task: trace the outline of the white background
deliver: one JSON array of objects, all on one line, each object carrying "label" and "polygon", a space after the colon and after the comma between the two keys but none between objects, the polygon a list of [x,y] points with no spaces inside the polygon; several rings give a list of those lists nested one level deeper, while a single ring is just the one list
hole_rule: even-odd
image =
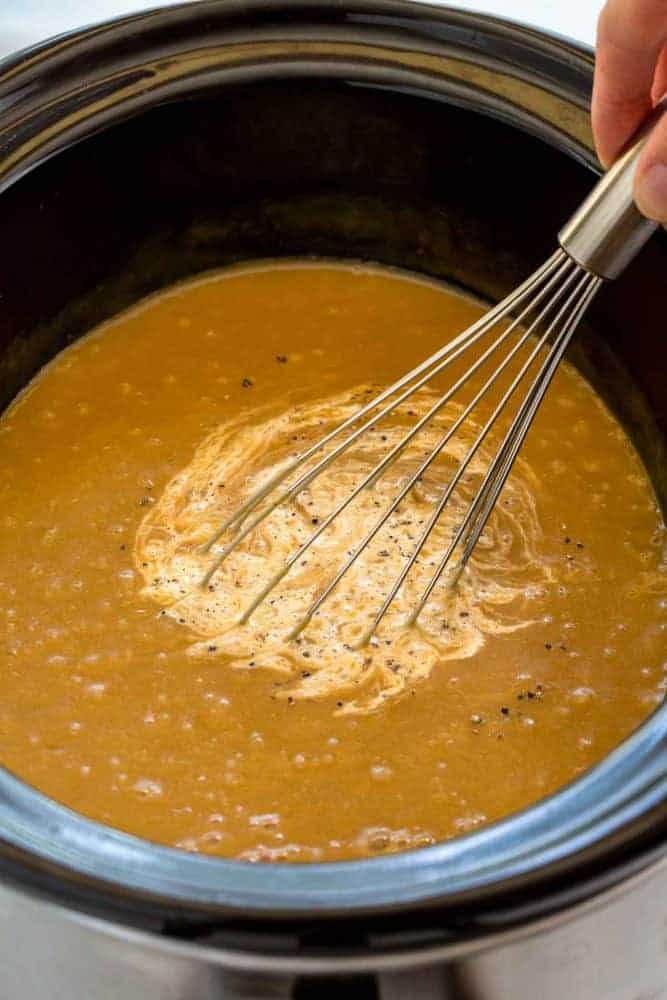
[{"label": "white background", "polygon": [[[161,5],[165,6],[175,1],[143,0],[0,0],[0,57],[56,34],[84,25],[126,13]],[[477,0],[473,2],[452,0],[451,6],[497,14],[548,29],[593,45],[595,33],[595,23],[603,0]]]}]

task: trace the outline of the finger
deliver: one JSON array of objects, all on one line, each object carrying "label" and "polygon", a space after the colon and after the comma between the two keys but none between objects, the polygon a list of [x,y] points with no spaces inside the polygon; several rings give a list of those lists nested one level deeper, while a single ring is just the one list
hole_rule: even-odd
[{"label": "finger", "polygon": [[635,198],[640,211],[648,217],[664,224],[667,223],[667,112],[655,127],[641,156],[635,177]]},{"label": "finger", "polygon": [[596,68],[593,98],[593,125],[598,153],[603,163],[609,165],[652,107],[651,93],[655,70],[667,36],[667,7],[664,0],[608,0],[599,20],[596,56]]},{"label": "finger", "polygon": [[655,73],[652,91],[653,102],[657,103],[663,96],[667,95],[667,44],[663,49],[659,58]]}]

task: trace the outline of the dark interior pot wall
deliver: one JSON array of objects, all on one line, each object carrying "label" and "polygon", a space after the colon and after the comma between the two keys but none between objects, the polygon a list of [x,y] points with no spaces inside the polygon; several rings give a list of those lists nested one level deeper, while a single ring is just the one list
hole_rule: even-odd
[{"label": "dark interior pot wall", "polygon": [[[557,231],[594,180],[592,174],[569,157],[501,122],[421,97],[305,79],[219,90],[218,95],[161,106],[89,139],[49,161],[3,194],[0,203],[4,248],[0,251],[2,304],[0,404],[6,404],[36,370],[65,343],[147,293],[185,276],[235,261],[258,257],[316,255],[370,259],[449,279],[492,299],[504,294],[553,250]],[[574,355],[581,367],[589,368],[632,430],[664,499],[665,484],[660,440],[667,425],[664,351],[654,349],[661,337],[665,248],[655,241],[618,285],[605,290]]]}]

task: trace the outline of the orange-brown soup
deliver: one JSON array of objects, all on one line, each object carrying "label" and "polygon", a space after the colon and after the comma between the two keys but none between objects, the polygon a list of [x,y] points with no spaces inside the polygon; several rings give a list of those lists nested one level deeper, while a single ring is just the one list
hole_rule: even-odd
[{"label": "orange-brown soup", "polygon": [[[84,815],[154,841],[247,860],[336,860],[423,845],[461,834],[523,808],[577,777],[630,734],[662,699],[667,676],[663,522],[647,474],[623,430],[582,376],[562,364],[473,558],[455,589],[441,581],[414,627],[405,624],[494,451],[486,442],[370,645],[357,644],[423,530],[434,505],[497,399],[484,400],[297,639],[288,638],[293,626],[482,382],[474,377],[394,465],[313,544],[246,624],[237,618],[276,570],[477,355],[474,351],[361,439],[319,479],[256,528],[202,588],[199,583],[212,558],[202,548],[215,529],[266,476],[475,319],[482,311],[475,302],[445,287],[379,268],[294,262],[219,272],[153,297],[72,345],[43,370],[0,421],[0,761],[24,780]],[[511,364],[498,385],[506,386],[515,368]]]}]

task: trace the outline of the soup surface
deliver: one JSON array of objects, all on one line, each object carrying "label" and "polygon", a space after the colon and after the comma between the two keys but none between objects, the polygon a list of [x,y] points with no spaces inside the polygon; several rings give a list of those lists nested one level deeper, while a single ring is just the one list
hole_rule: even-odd
[{"label": "soup surface", "polygon": [[[663,523],[646,474],[625,433],[579,374],[562,364],[471,562],[455,588],[441,580],[415,626],[405,621],[433,573],[488,461],[495,441],[484,441],[370,644],[358,645],[498,396],[482,399],[297,639],[288,633],[481,386],[481,373],[441,410],[391,467],[326,527],[326,517],[480,353],[477,347],[364,435],[321,476],[259,524],[202,587],[201,581],[231,534],[205,553],[204,546],[221,522],[270,474],[480,315],[478,304],[449,289],[402,274],[368,267],[294,262],[220,272],[154,297],[65,350],[38,376],[0,421],[0,759],[4,765],[47,794],[92,818],[160,843],[251,860],[334,860],[418,846],[458,835],[524,807],[578,776],[625,738],[662,699],[667,677]],[[245,624],[238,617],[288,557],[321,528],[321,534]],[[526,356],[512,333],[505,346],[518,348],[496,384],[502,392]]]}]

